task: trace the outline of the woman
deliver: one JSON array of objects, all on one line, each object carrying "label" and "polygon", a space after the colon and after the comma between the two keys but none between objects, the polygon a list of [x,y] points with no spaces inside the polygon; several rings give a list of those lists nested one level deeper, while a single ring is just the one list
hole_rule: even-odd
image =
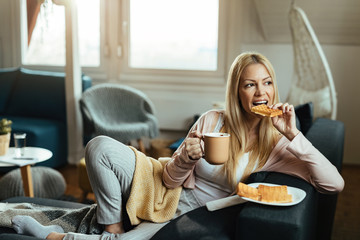
[{"label": "woman", "polygon": [[[315,149],[296,127],[295,113],[292,105],[280,103],[273,68],[268,60],[260,54],[247,51],[236,58],[230,70],[227,83],[226,102],[226,110],[212,110],[202,115],[192,128],[184,142],[177,150],[170,161],[165,165],[163,173],[163,183],[169,188],[183,186],[177,212],[174,217],[201,206],[209,201],[229,196],[233,193],[238,182],[246,180],[251,173],[257,171],[276,171],[299,177],[309,182],[319,191],[323,193],[333,193],[340,192],[344,186],[344,182],[337,170],[319,151]],[[73,233],[63,234],[60,226],[44,227],[31,218],[22,216],[18,216],[13,219],[13,225],[17,232],[36,236],[34,232],[39,233],[48,239],[122,239],[130,238],[149,239],[166,223],[157,224],[148,222],[141,223],[134,230],[124,233],[122,221],[122,202],[128,200],[135,165],[134,154],[127,146],[108,138],[100,137],[92,140],[88,145],[86,151],[87,164],[90,178],[98,204],[98,222],[105,225],[103,235],[84,235]],[[202,135],[208,132],[223,132],[230,133],[231,137],[229,149],[231,155],[224,165],[211,165],[203,158],[202,145]],[[264,117],[251,112],[251,108],[264,103],[274,109],[281,109],[284,114],[272,118]]]},{"label": "woman", "polygon": [[[175,153],[172,161],[168,163],[164,172],[164,182],[169,188],[181,185],[194,189],[195,194],[203,204],[208,201],[221,197],[225,197],[234,190],[235,185],[240,181],[244,181],[254,171],[276,171],[300,177],[311,183],[321,193],[335,193],[341,191],[344,186],[344,182],[337,170],[319,151],[315,149],[296,127],[296,119],[293,105],[279,103],[278,89],[276,83],[275,74],[270,62],[263,56],[257,53],[247,52],[238,56],[232,64],[228,77],[226,99],[226,110],[213,110],[205,113],[193,127],[184,143]],[[202,134],[208,132],[223,132],[230,133],[230,159],[222,166],[213,166],[209,164],[202,158],[201,141]],[[251,108],[264,103],[274,109],[281,109],[283,114],[276,117],[268,118],[251,112]],[[219,171],[224,171],[223,175],[215,174]]]}]

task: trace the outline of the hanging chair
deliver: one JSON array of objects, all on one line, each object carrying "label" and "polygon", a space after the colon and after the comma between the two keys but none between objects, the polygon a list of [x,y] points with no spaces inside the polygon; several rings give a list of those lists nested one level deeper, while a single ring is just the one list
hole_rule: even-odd
[{"label": "hanging chair", "polygon": [[297,7],[292,4],[290,9],[289,16],[290,28],[292,37],[294,54],[294,70],[293,81],[289,91],[287,101],[294,105],[303,104],[308,102],[312,102],[314,107],[314,118],[321,117],[336,119],[337,105],[337,101],[335,89],[331,72],[326,58],[313,29],[305,13],[301,8]]}]

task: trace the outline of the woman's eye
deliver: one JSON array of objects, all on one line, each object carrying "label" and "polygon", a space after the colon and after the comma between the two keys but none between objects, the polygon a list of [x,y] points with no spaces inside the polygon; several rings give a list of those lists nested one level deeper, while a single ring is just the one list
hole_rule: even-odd
[{"label": "woman's eye", "polygon": [[272,81],[268,81],[264,84],[269,85],[273,84],[272,83]]},{"label": "woman's eye", "polygon": [[254,84],[252,83],[248,83],[250,84],[246,84],[245,87],[248,88],[254,86]]}]

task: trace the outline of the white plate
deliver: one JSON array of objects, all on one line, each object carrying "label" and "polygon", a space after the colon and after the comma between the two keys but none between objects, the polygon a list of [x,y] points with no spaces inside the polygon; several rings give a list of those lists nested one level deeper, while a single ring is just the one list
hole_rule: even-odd
[{"label": "white plate", "polygon": [[[277,206],[290,206],[295,205],[299,203],[305,198],[306,194],[306,192],[301,189],[293,187],[287,186],[288,192],[288,193],[292,195],[293,199],[293,201],[292,202],[284,203],[272,203],[259,201],[252,199],[244,197],[241,197],[241,198],[250,202],[253,202],[266,205]],[[249,186],[257,188],[259,184],[270,186],[280,186],[280,185],[268,183],[250,183]]]}]

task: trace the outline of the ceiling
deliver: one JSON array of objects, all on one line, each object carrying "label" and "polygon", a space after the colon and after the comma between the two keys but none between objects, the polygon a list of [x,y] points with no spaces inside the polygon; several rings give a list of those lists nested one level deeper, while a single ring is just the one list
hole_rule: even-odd
[{"label": "ceiling", "polygon": [[[297,0],[294,4],[303,9],[307,16],[320,42],[326,44],[360,45],[360,0]],[[253,4],[253,10],[246,14],[252,30],[257,30],[263,41],[277,43],[284,43],[291,42],[291,38],[288,18],[288,14],[291,4],[291,0],[257,0],[253,1],[249,0],[247,4],[250,9]],[[259,38],[252,33],[251,38]],[[254,24],[259,25],[254,27]]]}]

